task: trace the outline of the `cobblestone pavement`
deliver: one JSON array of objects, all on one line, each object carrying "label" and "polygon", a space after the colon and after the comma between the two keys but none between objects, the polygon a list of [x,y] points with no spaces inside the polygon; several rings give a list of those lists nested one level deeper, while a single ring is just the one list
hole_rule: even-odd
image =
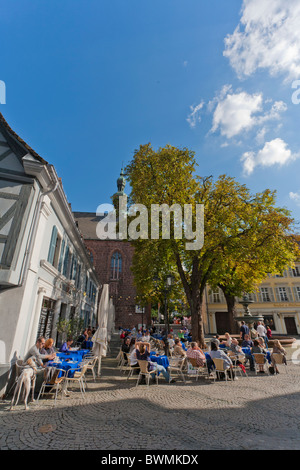
[{"label": "cobblestone pavement", "polygon": [[117,369],[115,356],[104,359],[102,367],[102,376],[95,381],[89,376],[86,398],[82,398],[79,389],[74,388],[70,396],[59,399],[55,408],[53,399],[43,399],[30,405],[30,409],[26,412],[22,403],[10,412],[8,400],[0,402],[0,449],[21,450],[25,449],[40,450],[184,450],[221,450],[300,449],[300,365],[288,361],[288,374],[281,368],[281,372],[278,376],[256,375],[249,373],[249,377],[242,377],[233,382],[214,382],[200,377],[197,383],[194,378],[188,380],[185,385],[179,378],[175,384],[167,384],[161,377],[158,385],[141,385],[136,387],[136,378],[129,379]]}]

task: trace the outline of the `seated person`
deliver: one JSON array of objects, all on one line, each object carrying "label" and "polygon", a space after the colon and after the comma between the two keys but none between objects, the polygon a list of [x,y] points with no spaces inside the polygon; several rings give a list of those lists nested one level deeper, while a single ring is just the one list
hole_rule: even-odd
[{"label": "seated person", "polygon": [[[265,355],[267,351],[263,348],[261,346],[258,340],[256,338],[253,343],[253,347],[251,349],[251,354],[263,354]],[[259,371],[260,373],[264,373],[264,366],[263,364],[259,364]],[[264,362],[266,362],[266,356],[264,359]]]},{"label": "seated person", "polygon": [[86,340],[85,339],[85,335],[82,333],[81,333],[78,338],[77,340],[77,344],[81,345],[81,347]]},{"label": "seated person", "polygon": [[183,342],[187,342],[187,340],[184,335],[184,331],[182,330],[180,330],[178,334],[178,338]]},{"label": "seated person", "polygon": [[246,347],[252,348],[253,346],[253,342],[250,337],[250,335],[246,334],[245,335],[241,345],[243,347],[241,348]]},{"label": "seated person", "polygon": [[86,341],[88,340],[88,328],[86,328],[83,333],[84,336]]},{"label": "seated person", "polygon": [[230,348],[232,341],[232,339],[229,333],[227,331],[225,334],[225,338],[226,338],[223,342],[222,340],[222,344],[225,345],[226,348]]},{"label": "seated person", "polygon": [[230,350],[230,351],[234,352],[237,356],[241,356],[243,357],[245,356],[242,350],[241,346],[239,346],[238,340],[235,338],[233,338],[231,343]]},{"label": "seated person", "polygon": [[45,367],[43,360],[44,362],[44,360],[48,361],[54,359],[55,355],[55,353],[49,354],[45,354],[41,353],[42,348],[45,346],[45,338],[40,336],[37,340],[35,345],[31,347],[25,356],[23,362],[26,363],[29,358],[33,357],[38,366]]},{"label": "seated person", "polygon": [[135,370],[134,372],[138,374],[140,370],[137,359],[136,354],[136,349],[135,338],[133,338],[131,342],[131,345],[129,355],[129,362],[130,366],[135,368]]},{"label": "seated person", "polygon": [[138,343],[137,346],[136,350],[136,354],[137,360],[149,361],[148,367],[148,371],[153,371],[161,372],[168,383],[173,383],[176,381],[173,379],[170,380],[170,376],[166,369],[161,365],[155,362],[151,362],[150,357],[150,353],[145,343]]},{"label": "seated person", "polygon": [[239,366],[243,371],[245,374],[245,368],[242,362],[241,361],[245,359],[245,355],[242,350],[242,349],[239,345],[238,341],[236,338],[232,338],[232,342],[229,351],[231,351],[235,354],[236,358],[231,358],[234,363],[235,364]]},{"label": "seated person", "polygon": [[204,366],[206,362],[206,358],[204,353],[203,352],[198,346],[196,342],[191,342],[190,346],[187,351],[186,356],[189,358],[195,358],[197,366],[202,367]]},{"label": "seated person", "polygon": [[255,371],[254,362],[253,357],[251,353],[251,349],[253,346],[253,342],[250,338],[250,335],[246,334],[245,335],[241,345],[242,348],[248,348],[250,349],[249,353],[245,353],[245,357],[250,363],[250,369],[251,371]]},{"label": "seated person", "polygon": [[[218,358],[223,359],[224,363],[224,368],[227,374],[233,379],[234,379],[233,365],[231,360],[228,356],[224,351],[220,350],[216,342],[212,340],[211,345],[210,356],[212,360],[216,358]],[[224,377],[221,374],[220,378]]]},{"label": "seated person", "polygon": [[260,347],[261,345],[261,348],[266,350],[267,349],[268,349],[266,345],[265,341],[263,337],[257,337],[257,342],[258,340]]},{"label": "seated person", "polygon": [[275,339],[274,341],[272,355],[271,353],[271,358],[272,364],[277,374],[279,373],[275,360],[273,356],[273,353],[280,354],[283,356],[283,361],[285,365],[287,363],[286,358],[286,352],[282,345],[281,345],[280,341]]},{"label": "seated person", "polygon": [[127,363],[127,358],[126,353],[129,353],[130,351],[130,347],[131,341],[130,337],[126,336],[122,345],[121,350],[122,350],[125,362]]},{"label": "seated person", "polygon": [[92,329],[90,328],[88,328],[87,332],[88,340],[91,340],[93,335]]},{"label": "seated person", "polygon": [[70,351],[72,343],[73,343],[73,339],[72,338],[68,338],[66,342],[63,343],[59,350],[59,352],[66,352]]},{"label": "seated person", "polygon": [[167,341],[170,349],[174,349],[173,348],[175,344],[175,340],[174,342],[173,336],[174,335],[170,334],[169,333]]},{"label": "seated person", "polygon": [[179,338],[175,338],[174,344],[175,343],[173,351],[174,355],[174,356],[178,356],[185,357],[186,356],[186,352],[183,350],[181,342]]},{"label": "seated person", "polygon": [[267,352],[265,348],[263,348],[258,340],[259,339],[255,339],[253,343],[253,347],[251,349],[251,353],[253,354],[255,353],[266,354]]},{"label": "seated person", "polygon": [[51,338],[50,338],[45,341],[45,345],[43,347],[40,351],[42,354],[52,354],[56,352],[54,346],[54,340]]},{"label": "seated person", "polygon": [[149,342],[150,340],[150,333],[148,329],[147,329],[145,333],[144,340],[144,341]]},{"label": "seated person", "polygon": [[[56,352],[54,346],[54,340],[51,338],[50,338],[45,341],[45,345],[40,349],[40,353],[46,355],[51,355],[56,354]],[[48,359],[44,359],[43,362],[44,363],[48,362]]]}]

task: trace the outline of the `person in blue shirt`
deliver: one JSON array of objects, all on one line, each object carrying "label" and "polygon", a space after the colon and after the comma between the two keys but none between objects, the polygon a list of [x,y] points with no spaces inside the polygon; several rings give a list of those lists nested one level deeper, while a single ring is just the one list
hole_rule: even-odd
[{"label": "person in blue shirt", "polygon": [[246,325],[245,321],[242,321],[241,323],[240,332],[240,336],[243,341],[245,339],[245,335],[250,335],[250,331],[248,325]]},{"label": "person in blue shirt", "polygon": [[59,352],[68,352],[70,349],[73,342],[73,339],[72,338],[68,338],[66,342],[60,347]]}]

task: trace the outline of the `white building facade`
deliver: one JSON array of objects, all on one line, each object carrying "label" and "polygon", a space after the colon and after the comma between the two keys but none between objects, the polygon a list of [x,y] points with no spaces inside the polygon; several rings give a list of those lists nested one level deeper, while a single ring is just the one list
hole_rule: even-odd
[{"label": "white building facade", "polygon": [[53,166],[49,164],[25,143],[8,125],[0,113],[0,391],[4,391],[12,366],[18,357],[22,358],[40,335],[57,339],[57,324],[59,320],[82,317],[86,325],[96,325],[98,293],[100,285],[88,252],[85,247],[60,181]]}]

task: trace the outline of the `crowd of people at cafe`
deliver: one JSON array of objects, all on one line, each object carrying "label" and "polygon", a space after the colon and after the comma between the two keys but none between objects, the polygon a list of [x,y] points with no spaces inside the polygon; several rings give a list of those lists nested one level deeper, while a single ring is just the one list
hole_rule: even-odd
[{"label": "crowd of people at cafe", "polygon": [[[234,378],[233,366],[239,366],[245,374],[245,366],[249,361],[250,371],[255,371],[254,354],[263,354],[267,362],[267,353],[269,353],[271,368],[275,373],[279,373],[273,354],[281,354],[285,364],[286,362],[286,352],[279,340],[274,339],[272,351],[269,351],[268,346],[269,341],[272,337],[272,330],[262,322],[258,322],[251,331],[246,323],[242,321],[240,329],[240,334],[238,338],[227,333],[224,334],[225,339],[220,340],[220,336],[216,335],[210,339],[208,344],[205,344],[205,348],[201,349],[196,341],[192,341],[187,328],[183,328],[175,334],[172,330],[168,335],[164,330],[159,330],[160,344],[166,356],[170,356],[180,358],[194,358],[198,367],[202,367],[207,366],[210,371],[214,366],[213,360],[218,358],[223,359],[226,372],[230,375],[230,378]],[[157,364],[151,361],[150,350],[150,339],[156,336],[156,331],[132,328],[131,330],[121,330],[120,336],[122,343],[122,349],[125,363],[129,360],[131,366],[135,366],[138,372],[138,361],[141,357],[149,362],[148,371],[157,369]],[[264,364],[258,364],[258,373],[265,374]],[[168,371],[162,369],[165,378],[168,379]],[[225,374],[219,374],[218,378],[223,379]]]}]

